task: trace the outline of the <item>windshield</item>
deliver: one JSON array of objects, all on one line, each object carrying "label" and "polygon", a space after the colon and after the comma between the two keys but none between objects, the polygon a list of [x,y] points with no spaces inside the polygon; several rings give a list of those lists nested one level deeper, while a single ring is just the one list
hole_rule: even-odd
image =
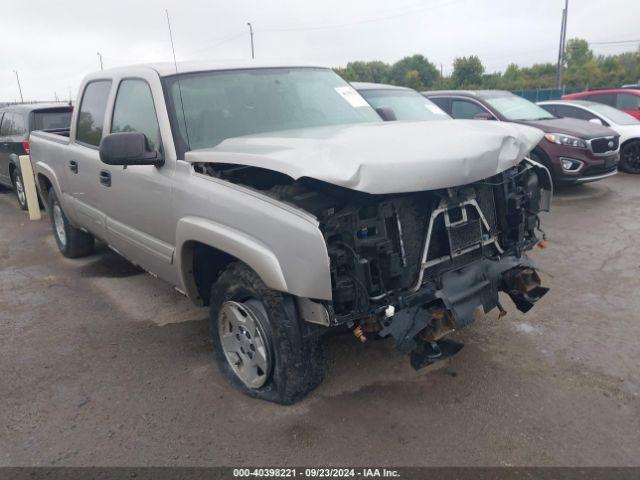
[{"label": "windshield", "polygon": [[533,103],[519,96],[514,95],[510,96],[489,97],[484,99],[503,116],[509,120],[518,121],[522,120],[527,121],[543,120],[556,118],[550,113]]},{"label": "windshield", "polygon": [[258,133],[332,125],[382,121],[377,114],[355,90],[330,69],[314,68],[271,68],[261,69],[199,72],[169,77],[166,82],[170,100],[170,110],[178,130],[178,140],[183,151],[213,147],[227,138]]},{"label": "windshield", "polygon": [[594,103],[589,105],[588,109],[589,108],[596,113],[601,115],[613,123],[620,125],[626,125],[639,124],[640,122],[639,120],[626,113],[622,111],[607,105],[603,104]]},{"label": "windshield", "polygon": [[417,92],[409,90],[391,89],[381,89],[379,90],[359,90],[360,93],[374,109],[383,108],[389,108],[393,110],[397,120],[418,121],[423,121],[451,119],[442,109],[426,98]]}]

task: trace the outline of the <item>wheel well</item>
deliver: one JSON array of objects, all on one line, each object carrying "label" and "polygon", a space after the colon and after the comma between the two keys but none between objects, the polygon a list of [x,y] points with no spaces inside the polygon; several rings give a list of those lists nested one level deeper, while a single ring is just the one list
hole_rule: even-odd
[{"label": "wheel well", "polygon": [[204,306],[209,305],[210,299],[211,288],[225,268],[231,263],[238,260],[233,256],[211,246],[197,241],[189,241],[183,246],[182,253],[182,264],[184,269],[188,269],[186,275],[192,279],[197,289],[199,298],[194,300],[200,300]]},{"label": "wheel well", "polygon": [[52,184],[48,177],[41,173],[39,173],[38,176],[38,181],[40,188],[41,191],[44,196],[47,196],[51,188]]},{"label": "wheel well", "polygon": [[626,146],[631,143],[640,142],[640,138],[631,138],[629,139],[628,139],[620,145],[620,149],[624,148]]},{"label": "wheel well", "polygon": [[9,167],[9,177],[11,182],[13,183],[14,179],[13,178],[14,173],[16,169],[17,168],[13,162],[10,162]]}]

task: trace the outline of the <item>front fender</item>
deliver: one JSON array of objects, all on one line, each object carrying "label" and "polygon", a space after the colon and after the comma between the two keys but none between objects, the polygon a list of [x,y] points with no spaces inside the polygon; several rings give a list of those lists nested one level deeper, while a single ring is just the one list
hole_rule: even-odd
[{"label": "front fender", "polygon": [[[205,218],[194,216],[189,216],[178,220],[176,239],[176,267],[179,273],[181,282],[190,298],[197,298],[198,294],[186,245],[193,241],[203,243],[226,253],[243,262],[255,271],[269,288],[302,297],[327,300],[331,300],[331,287],[328,261],[318,261],[314,270],[310,271],[292,263],[291,259],[283,258],[283,252],[279,255],[262,241],[246,233]],[[319,252],[309,251],[309,257],[318,256]]]}]

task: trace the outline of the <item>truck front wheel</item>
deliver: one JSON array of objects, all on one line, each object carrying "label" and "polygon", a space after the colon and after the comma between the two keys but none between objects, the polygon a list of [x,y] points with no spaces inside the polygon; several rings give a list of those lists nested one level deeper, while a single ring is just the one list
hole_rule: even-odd
[{"label": "truck front wheel", "polygon": [[61,206],[53,188],[51,187],[48,198],[48,212],[51,220],[54,236],[60,252],[66,257],[71,258],[76,258],[88,255],[94,250],[94,237],[90,234],[76,228],[70,224]]},{"label": "truck front wheel", "polygon": [[320,340],[315,336],[305,335],[305,327],[298,318],[293,297],[269,289],[255,272],[242,263],[231,263],[212,287],[210,307],[210,318],[211,334],[215,357],[220,370],[227,379],[237,388],[250,396],[282,404],[292,404],[299,400],[321,383],[324,375],[323,355]]}]

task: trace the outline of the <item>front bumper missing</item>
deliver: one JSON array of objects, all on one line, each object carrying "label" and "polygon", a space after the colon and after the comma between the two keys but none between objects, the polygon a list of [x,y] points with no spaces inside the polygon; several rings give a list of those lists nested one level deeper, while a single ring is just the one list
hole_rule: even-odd
[{"label": "front bumper missing", "polygon": [[508,256],[498,260],[480,259],[458,270],[447,272],[442,275],[439,289],[428,286],[403,299],[404,305],[393,317],[382,322],[382,329],[378,334],[383,337],[392,336],[396,341],[396,346],[401,352],[411,354],[411,362],[414,368],[420,368],[434,362],[451,356],[462,348],[450,340],[443,340],[442,337],[451,331],[462,329],[474,321],[474,310],[481,305],[486,314],[499,304],[499,291],[504,291],[511,297],[518,309],[524,312],[528,311],[549,289],[540,286],[540,279],[535,270],[531,261],[524,255],[519,258]]}]

